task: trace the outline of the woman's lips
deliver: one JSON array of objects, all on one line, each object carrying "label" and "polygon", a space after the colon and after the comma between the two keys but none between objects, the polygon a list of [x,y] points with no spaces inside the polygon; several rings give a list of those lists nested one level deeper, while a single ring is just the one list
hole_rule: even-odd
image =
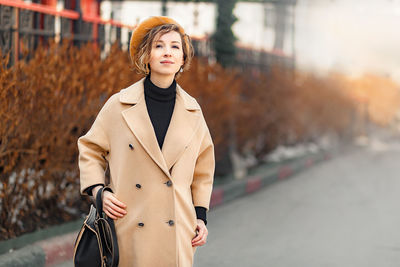
[{"label": "woman's lips", "polygon": [[161,61],[162,64],[173,64],[173,62],[169,61]]}]

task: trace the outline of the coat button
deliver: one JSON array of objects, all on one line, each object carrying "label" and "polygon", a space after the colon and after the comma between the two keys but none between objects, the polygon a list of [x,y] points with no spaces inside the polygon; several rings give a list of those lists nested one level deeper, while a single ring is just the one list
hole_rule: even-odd
[{"label": "coat button", "polygon": [[173,186],[172,185],[172,183],[169,179],[165,184],[169,187]]},{"label": "coat button", "polygon": [[143,227],[144,225],[145,224],[141,222],[139,223],[138,224],[139,227]]},{"label": "coat button", "polygon": [[136,186],[139,190],[141,187],[141,185],[140,184],[136,184]]},{"label": "coat button", "polygon": [[171,227],[172,226],[174,225],[174,221],[173,220],[169,220],[168,223]]},{"label": "coat button", "polygon": [[129,147],[132,151],[134,148],[132,144],[129,144]]}]

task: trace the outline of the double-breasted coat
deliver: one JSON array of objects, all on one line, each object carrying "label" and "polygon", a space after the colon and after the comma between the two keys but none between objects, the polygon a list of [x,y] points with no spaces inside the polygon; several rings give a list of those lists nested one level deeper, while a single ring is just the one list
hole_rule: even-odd
[{"label": "double-breasted coat", "polygon": [[215,163],[213,143],[199,104],[177,84],[177,92],[175,106],[162,149],[159,147],[153,127],[147,111],[144,95],[144,78],[134,84],[111,96],[101,109],[89,131],[78,139],[81,193],[85,194],[84,190],[92,185],[105,182],[105,172],[108,162],[110,170],[110,186],[118,199],[127,205],[127,215],[115,221],[120,255],[120,267],[187,267],[192,266],[196,247],[192,247],[191,241],[196,235],[197,220],[194,206],[202,206],[208,210],[211,196]]}]

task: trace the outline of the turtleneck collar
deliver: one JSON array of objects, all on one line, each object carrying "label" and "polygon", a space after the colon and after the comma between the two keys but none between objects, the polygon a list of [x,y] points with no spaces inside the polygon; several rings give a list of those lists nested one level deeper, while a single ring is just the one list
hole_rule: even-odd
[{"label": "turtleneck collar", "polygon": [[164,102],[165,101],[169,101],[175,98],[176,94],[176,83],[175,78],[173,81],[171,85],[167,88],[161,88],[152,83],[150,79],[150,75],[148,75],[145,80],[144,83],[144,92],[146,97],[149,97],[156,100]]}]

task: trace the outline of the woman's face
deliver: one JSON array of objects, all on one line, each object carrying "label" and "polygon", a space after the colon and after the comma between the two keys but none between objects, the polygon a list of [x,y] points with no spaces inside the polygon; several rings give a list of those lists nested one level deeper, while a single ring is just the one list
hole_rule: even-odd
[{"label": "woman's face", "polygon": [[183,56],[182,43],[181,38],[179,33],[175,31],[171,31],[164,34],[157,39],[153,40],[150,56],[150,62],[149,62],[152,74],[163,75],[175,75],[183,64],[184,63]]}]

